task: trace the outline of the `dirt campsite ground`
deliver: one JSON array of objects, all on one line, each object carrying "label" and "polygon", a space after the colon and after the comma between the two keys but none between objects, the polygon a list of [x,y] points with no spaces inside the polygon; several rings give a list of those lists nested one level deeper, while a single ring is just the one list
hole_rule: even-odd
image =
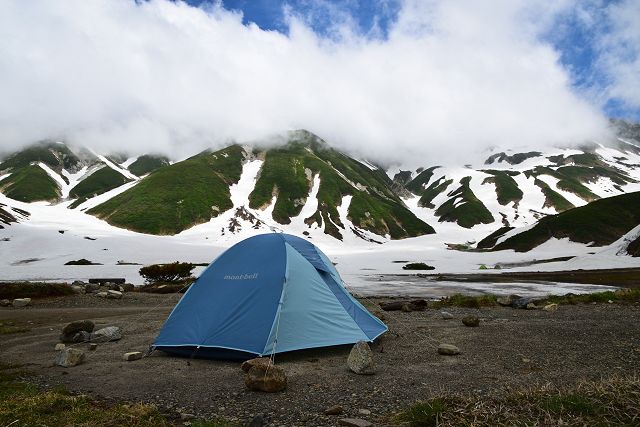
[{"label": "dirt campsite ground", "polygon": [[[615,374],[633,375],[640,365],[640,306],[636,304],[563,305],[555,312],[497,307],[477,309],[446,308],[456,319],[444,320],[438,310],[384,312],[389,331],[373,347],[378,372],[372,376],[361,376],[348,371],[346,362],[350,346],[296,352],[276,357],[276,363],[284,368],[288,376],[288,388],[282,393],[267,394],[245,390],[239,363],[170,357],[158,351],[139,361],[123,362],[124,352],[147,350],[179,296],[127,293],[122,300],[107,300],[85,295],[34,301],[32,306],[23,308],[0,308],[0,322],[8,321],[31,329],[26,332],[0,336],[0,361],[23,364],[35,374],[38,382],[46,386],[62,385],[71,391],[110,400],[150,402],[164,408],[206,417],[219,416],[244,423],[261,413],[268,425],[336,425],[338,418],[349,416],[376,421],[417,401],[441,393],[495,395],[510,389],[549,383],[562,386]],[[87,351],[87,362],[72,368],[53,367],[54,348],[61,330],[69,321],[91,319],[100,327],[114,325],[122,328],[124,336],[120,341],[100,344],[96,351]],[[443,356],[436,353],[438,343],[452,343],[463,351],[459,356]],[[470,313],[481,318],[480,327],[466,327],[459,320]],[[346,412],[340,417],[324,415],[326,408],[340,404]],[[363,301],[370,308],[382,299],[368,299]]]}]

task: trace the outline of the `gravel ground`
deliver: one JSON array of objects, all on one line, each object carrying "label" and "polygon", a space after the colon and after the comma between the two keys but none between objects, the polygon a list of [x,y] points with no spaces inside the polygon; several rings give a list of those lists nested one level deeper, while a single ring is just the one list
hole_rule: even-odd
[{"label": "gravel ground", "polygon": [[[441,393],[499,394],[508,389],[548,383],[560,386],[613,374],[636,374],[640,365],[640,306],[596,305],[561,306],[557,312],[518,310],[500,307],[477,309],[448,308],[456,319],[443,321],[439,310],[429,309],[423,312],[384,312],[390,331],[372,346],[378,370],[374,376],[360,376],[347,371],[346,360],[351,346],[344,346],[296,352],[276,357],[276,362],[286,370],[289,382],[286,392],[271,394],[251,392],[245,389],[239,363],[170,357],[158,351],[140,361],[122,362],[122,354],[129,351],[144,351],[149,347],[179,296],[129,293],[121,300],[103,300],[88,294],[45,301],[35,301],[34,306],[23,308],[0,308],[0,320],[31,327],[29,332],[0,336],[0,361],[26,364],[46,386],[62,385],[73,391],[111,400],[145,401],[169,409],[205,417],[220,416],[245,422],[262,413],[268,425],[336,425],[338,418],[350,416],[376,421],[417,401]],[[120,342],[99,344],[97,351],[87,352],[87,362],[69,369],[51,366],[60,331],[67,322],[90,318],[99,327],[114,325],[123,328],[124,336]],[[435,351],[439,342],[457,345],[463,353],[457,356],[441,356]],[[471,313],[481,318],[480,328],[465,327],[459,319]],[[343,416],[325,416],[324,409],[339,404],[346,410]],[[363,409],[372,411],[368,416],[358,412]],[[383,301],[368,299],[366,305]]]}]

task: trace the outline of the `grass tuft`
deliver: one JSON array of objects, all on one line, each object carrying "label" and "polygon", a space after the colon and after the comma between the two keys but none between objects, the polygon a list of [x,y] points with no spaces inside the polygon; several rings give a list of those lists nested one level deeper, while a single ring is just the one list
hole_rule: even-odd
[{"label": "grass tuft", "polygon": [[493,397],[449,395],[436,397],[426,401],[416,403],[399,414],[390,417],[390,424],[407,423],[412,426],[531,426],[535,425],[594,426],[617,425],[637,425],[640,415],[640,379],[635,376],[617,376],[594,381],[585,381],[571,387],[559,388],[549,385],[538,386],[522,390],[510,390],[501,395]]},{"label": "grass tuft", "polygon": [[[63,389],[42,390],[33,384],[26,381],[28,374],[20,371],[19,366],[0,363],[0,425],[16,427],[31,426],[126,426],[137,427],[168,426],[176,424],[168,419],[153,405],[141,403],[125,403],[111,404],[95,400],[87,396],[76,396]],[[225,427],[233,424],[221,419],[195,421],[190,425],[202,427]]]},{"label": "grass tuft", "polygon": [[74,292],[70,285],[65,283],[48,283],[26,282],[10,282],[6,283],[0,283],[0,299],[31,298],[41,298],[65,296],[74,294]]},{"label": "grass tuft", "polygon": [[407,423],[411,426],[420,427],[435,427],[440,425],[440,420],[447,407],[446,403],[441,398],[437,398],[422,402],[417,402],[404,412],[397,416],[397,420]]}]

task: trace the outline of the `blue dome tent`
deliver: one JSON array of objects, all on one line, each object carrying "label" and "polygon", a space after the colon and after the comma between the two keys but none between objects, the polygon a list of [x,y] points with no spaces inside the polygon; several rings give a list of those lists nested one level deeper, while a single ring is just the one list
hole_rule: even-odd
[{"label": "blue dome tent", "polygon": [[231,247],[210,264],[185,294],[169,316],[152,347],[168,353],[194,357],[230,359],[243,359],[296,350],[353,343],[363,340],[370,342],[388,330],[385,324],[370,313],[348,293],[338,273],[328,258],[313,244],[296,236],[280,233],[270,233],[248,238]]}]

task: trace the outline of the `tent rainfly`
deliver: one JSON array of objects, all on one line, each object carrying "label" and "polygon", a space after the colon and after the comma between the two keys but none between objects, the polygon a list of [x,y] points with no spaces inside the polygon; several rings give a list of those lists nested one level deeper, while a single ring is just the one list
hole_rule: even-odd
[{"label": "tent rainfly", "polygon": [[289,234],[273,233],[254,236],[237,243],[212,262],[185,294],[169,316],[152,347],[168,353],[185,356],[222,359],[243,359],[303,349],[354,343],[362,340],[370,342],[388,330],[387,326],[370,313],[350,295],[330,260],[314,245],[308,241]]}]

